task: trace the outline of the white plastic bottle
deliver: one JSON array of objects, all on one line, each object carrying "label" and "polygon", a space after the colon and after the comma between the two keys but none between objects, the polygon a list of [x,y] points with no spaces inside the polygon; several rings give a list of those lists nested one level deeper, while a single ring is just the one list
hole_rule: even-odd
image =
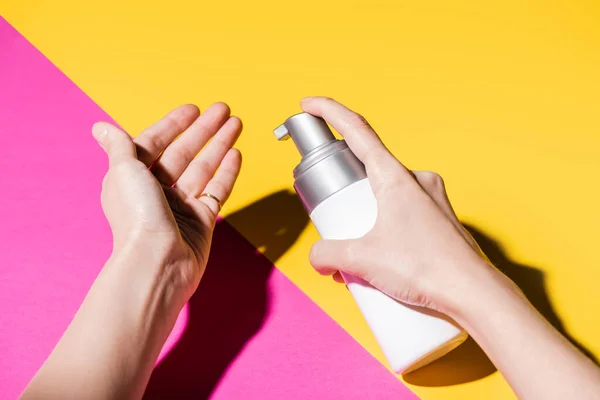
[{"label": "white plastic bottle", "polygon": [[[350,150],[344,141],[336,139],[324,120],[306,113],[301,113],[291,117],[275,130],[276,137],[280,140],[291,137],[302,156],[302,162],[294,169],[295,188],[319,233],[323,239],[347,239],[358,238],[371,231],[377,216],[377,204],[369,183],[364,166]],[[353,276],[343,274],[346,283],[359,308],[383,351],[392,369],[398,373],[408,373],[429,363],[449,352],[467,339],[467,333],[448,317],[433,311],[403,304],[382,293],[364,281]]]}]

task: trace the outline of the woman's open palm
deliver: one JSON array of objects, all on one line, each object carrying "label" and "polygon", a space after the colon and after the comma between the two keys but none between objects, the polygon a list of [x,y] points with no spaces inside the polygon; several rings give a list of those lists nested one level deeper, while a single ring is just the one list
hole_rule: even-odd
[{"label": "woman's open palm", "polygon": [[[94,125],[93,134],[109,157],[109,169],[103,182],[102,206],[113,233],[115,251],[128,246],[135,246],[149,252],[167,249],[181,271],[181,283],[189,296],[195,290],[204,271],[208,257],[215,221],[222,204],[229,197],[241,167],[241,153],[232,147],[241,133],[242,125],[240,119],[230,116],[230,108],[225,103],[216,103],[201,114],[197,107],[190,105],[181,106],[144,131],[135,139],[113,125],[102,122]],[[215,197],[200,195],[208,193]]]}]

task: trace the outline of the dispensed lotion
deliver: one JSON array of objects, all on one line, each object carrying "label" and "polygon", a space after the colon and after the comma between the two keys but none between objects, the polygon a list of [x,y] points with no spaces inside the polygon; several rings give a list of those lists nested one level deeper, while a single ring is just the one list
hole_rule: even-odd
[{"label": "dispensed lotion", "polygon": [[[300,113],[289,118],[274,131],[278,140],[292,138],[303,159],[294,170],[295,189],[322,238],[337,240],[352,239],[362,237],[372,229],[377,217],[377,203],[371,188],[364,166],[351,151],[343,140],[337,140],[324,120],[306,113]],[[342,274],[346,284],[393,370],[398,373],[407,373],[423,366],[446,354],[467,339],[467,333],[445,315],[429,310],[404,304],[393,299],[359,278],[346,274]]]}]

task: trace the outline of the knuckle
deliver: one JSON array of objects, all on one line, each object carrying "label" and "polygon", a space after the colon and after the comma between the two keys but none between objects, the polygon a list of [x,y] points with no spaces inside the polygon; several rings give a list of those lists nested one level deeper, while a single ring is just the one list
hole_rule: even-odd
[{"label": "knuckle", "polygon": [[213,172],[212,165],[208,161],[202,158],[197,158],[194,163],[195,165],[195,169],[203,176],[212,176],[212,170]]},{"label": "knuckle", "polygon": [[157,152],[164,147],[164,139],[158,132],[150,134],[147,138],[148,142],[148,146],[151,150],[153,152]]},{"label": "knuckle", "polygon": [[378,173],[385,173],[385,175],[394,173],[398,171],[398,163],[396,159],[389,153],[387,149],[378,147],[370,147],[365,153],[363,157],[364,159],[364,163],[370,167],[368,168],[376,169]]},{"label": "knuckle", "polygon": [[211,187],[209,192],[218,197],[221,201],[222,202],[226,200],[224,198],[227,191],[225,186],[223,182],[217,181],[216,182],[212,182]]},{"label": "knuckle", "polygon": [[376,148],[368,148],[363,157],[364,159],[365,164],[369,165],[373,165],[377,166],[378,169],[379,167],[379,161],[380,151]]},{"label": "knuckle", "polygon": [[209,124],[203,119],[205,118],[198,118],[194,123],[192,126],[194,130],[198,132],[202,137],[207,137],[209,136],[210,128]]},{"label": "knuckle", "polygon": [[445,184],[443,179],[439,174],[435,173],[433,173],[433,189],[438,195],[442,196],[445,192]]},{"label": "knuckle", "polygon": [[226,139],[221,137],[215,136],[212,140],[211,142],[214,149],[216,149],[219,153],[226,154],[227,151],[230,147],[229,141]]},{"label": "knuckle", "polygon": [[369,156],[373,158],[369,164],[370,168],[375,172],[373,175],[379,178],[379,187],[389,189],[394,189],[400,186],[404,186],[408,181],[406,171],[401,166],[395,158],[390,158],[390,154],[385,154],[374,152]]},{"label": "knuckle", "polygon": [[420,183],[430,189],[438,190],[442,189],[443,190],[445,186],[444,181],[440,174],[432,171],[419,171],[418,175]]},{"label": "knuckle", "polygon": [[181,132],[187,127],[185,121],[186,115],[182,113],[176,115],[170,114],[165,117],[165,122],[166,128],[170,131],[174,131]]},{"label": "knuckle", "polygon": [[347,124],[355,128],[360,128],[369,127],[370,129],[370,125],[364,116],[355,112],[352,112],[348,115],[347,120]]},{"label": "knuckle", "polygon": [[192,154],[188,147],[183,146],[179,146],[175,147],[174,145],[173,151],[176,158],[176,159],[183,160],[188,160],[192,159],[195,155],[196,154]]},{"label": "knuckle", "polygon": [[433,174],[432,178],[435,186],[438,187],[444,187],[444,181],[441,175],[433,171],[432,176]]}]

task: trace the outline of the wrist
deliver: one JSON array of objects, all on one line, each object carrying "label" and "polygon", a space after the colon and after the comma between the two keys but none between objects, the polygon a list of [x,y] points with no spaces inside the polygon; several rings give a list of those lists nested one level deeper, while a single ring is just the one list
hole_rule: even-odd
[{"label": "wrist", "polygon": [[193,293],[199,281],[200,273],[196,260],[192,252],[178,240],[154,235],[154,239],[148,240],[148,235],[132,235],[130,240],[118,247],[107,262],[102,272],[103,278],[121,296],[127,297],[129,301],[128,305],[148,314],[143,316],[146,320],[163,319],[165,314],[177,314]]},{"label": "wrist", "polygon": [[113,253],[92,286],[74,318],[44,368],[52,371],[57,370],[91,386],[96,385],[98,397],[108,398],[121,397],[141,398],[143,386],[117,387],[118,393],[111,392],[114,388],[101,382],[145,382],[186,300],[172,275],[183,266],[182,261],[165,242],[155,243],[150,246],[148,242],[141,243],[131,240]]},{"label": "wrist", "polygon": [[474,320],[477,320],[488,315],[490,310],[506,302],[517,301],[521,302],[526,299],[518,286],[489,262],[482,259],[471,262],[470,267],[463,269],[467,272],[458,281],[451,290],[447,291],[444,303],[447,307],[442,311],[466,328],[472,324]]}]

